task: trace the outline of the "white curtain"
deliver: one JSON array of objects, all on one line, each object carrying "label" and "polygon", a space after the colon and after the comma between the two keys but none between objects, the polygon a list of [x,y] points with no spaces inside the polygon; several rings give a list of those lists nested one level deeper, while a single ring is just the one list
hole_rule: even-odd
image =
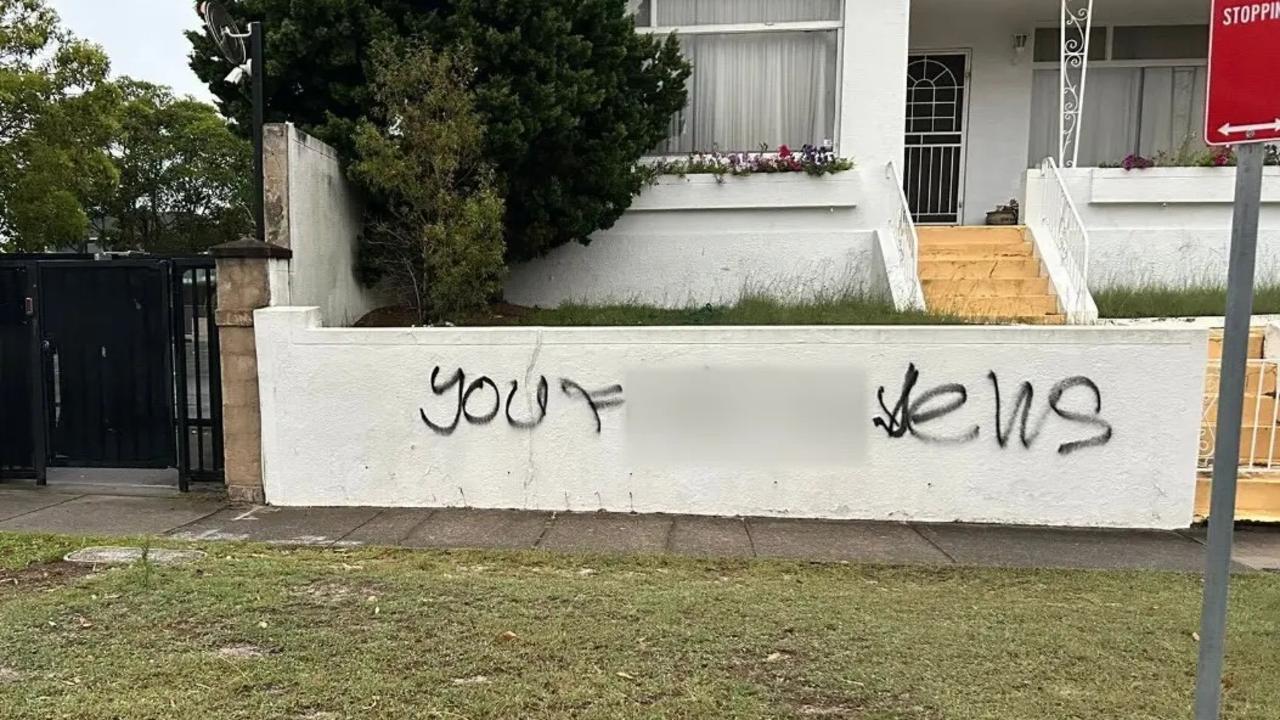
[{"label": "white curtain", "polygon": [[[1132,152],[1151,157],[1159,153],[1175,153],[1186,143],[1201,144],[1206,80],[1205,68],[1197,66],[1135,68],[1094,67],[1088,71],[1084,111],[1081,119],[1078,166],[1118,163]],[[1033,166],[1046,157],[1057,157],[1060,121],[1058,70],[1036,70],[1034,75],[1029,160]]]},{"label": "white curtain", "polygon": [[1144,69],[1143,118],[1141,133],[1142,155],[1152,156],[1161,152],[1175,154],[1185,145],[1189,143],[1196,147],[1202,146],[1207,82],[1207,67],[1164,67]]},{"label": "white curtain", "polygon": [[673,123],[672,137],[659,152],[679,154],[717,149],[728,152],[754,150],[763,144],[772,149],[783,143],[796,148],[833,139],[836,87],[836,33],[832,31],[808,32],[767,32],[720,35],[688,35],[681,38],[682,50],[694,68],[689,84],[689,104]]},{"label": "white curtain", "polygon": [[840,20],[842,0],[658,0],[657,25],[664,26],[765,22],[782,22],[832,20]]}]

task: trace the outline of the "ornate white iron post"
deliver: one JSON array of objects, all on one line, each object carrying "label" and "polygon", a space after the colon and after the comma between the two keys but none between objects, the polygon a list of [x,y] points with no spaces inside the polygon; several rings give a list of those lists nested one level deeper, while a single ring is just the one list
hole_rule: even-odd
[{"label": "ornate white iron post", "polygon": [[1085,95],[1091,31],[1093,0],[1061,0],[1060,50],[1060,137],[1058,162],[1061,167],[1075,167],[1078,159],[1080,126]]}]

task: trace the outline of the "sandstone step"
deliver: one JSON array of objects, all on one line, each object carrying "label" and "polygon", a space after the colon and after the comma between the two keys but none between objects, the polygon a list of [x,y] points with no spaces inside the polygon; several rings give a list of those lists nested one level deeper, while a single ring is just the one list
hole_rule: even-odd
[{"label": "sandstone step", "polygon": [[[1265,394],[1247,393],[1244,398],[1242,418],[1245,423],[1251,425],[1265,425],[1276,424],[1280,419],[1280,404],[1274,394]],[[1215,388],[1211,392],[1212,398],[1206,400],[1202,415],[1203,422],[1207,425],[1212,425],[1216,423],[1218,408]]]},{"label": "sandstone step", "polygon": [[[1238,482],[1235,516],[1237,520],[1257,522],[1280,522],[1280,471],[1267,471],[1247,470],[1242,468]],[[1195,515],[1198,520],[1204,520],[1209,516],[1211,488],[1211,475],[1206,471],[1198,474],[1195,507]]]},{"label": "sandstone step", "polygon": [[963,244],[926,246],[921,246],[920,255],[921,260],[965,260],[977,258],[997,258],[1001,259],[1014,258],[1036,258],[1034,247],[1030,243],[1014,244],[994,244],[987,246],[975,246],[971,244]]},{"label": "sandstone step", "polygon": [[[1248,357],[1252,359],[1259,359],[1263,358],[1265,331],[1259,328],[1250,331],[1248,350]],[[1223,335],[1221,330],[1215,330],[1210,333],[1209,344],[1209,358],[1214,360],[1221,359]]]},{"label": "sandstone step", "polygon": [[1051,314],[1049,315],[1017,316],[1013,317],[1005,316],[990,316],[958,315],[970,324],[1015,325],[1066,325],[1066,316],[1062,314]]},{"label": "sandstone step", "polygon": [[1028,279],[1040,277],[1041,272],[1040,261],[1033,259],[1020,259],[998,260],[976,258],[963,260],[958,259],[939,261],[926,260],[922,258],[920,262],[920,280],[965,280],[994,279]]},{"label": "sandstone step", "polygon": [[[1277,387],[1277,365],[1273,363],[1265,363],[1253,362],[1246,367],[1245,382],[1245,394],[1275,394]],[[1206,373],[1205,380],[1205,390],[1207,394],[1216,394],[1218,390],[1220,379],[1218,368],[1210,367]]]},{"label": "sandstone step", "polygon": [[926,303],[931,311],[964,316],[993,317],[1018,317],[1054,314],[1059,312],[1057,298],[1051,295],[1000,297],[931,296],[926,290]]},{"label": "sandstone step", "polygon": [[1012,318],[1012,322],[1016,324],[1039,325],[1063,325],[1067,324],[1066,314],[1055,313],[1041,316],[1020,317]]},{"label": "sandstone step", "polygon": [[1025,241],[1024,227],[1020,226],[922,226],[917,228],[917,233],[922,244],[937,242],[955,241],[993,243]]},{"label": "sandstone step", "polygon": [[[1239,461],[1242,465],[1259,466],[1280,465],[1280,428],[1273,426],[1258,426],[1247,424],[1242,426],[1238,454]],[[1210,425],[1201,425],[1200,445],[1203,455],[1212,452],[1215,440],[1214,427]]]},{"label": "sandstone step", "polygon": [[933,294],[942,295],[956,295],[972,297],[1003,297],[1025,295],[1040,295],[1051,294],[1049,278],[1045,277],[1022,279],[1009,278],[1004,279],[962,280],[925,280],[921,282],[927,295]]}]

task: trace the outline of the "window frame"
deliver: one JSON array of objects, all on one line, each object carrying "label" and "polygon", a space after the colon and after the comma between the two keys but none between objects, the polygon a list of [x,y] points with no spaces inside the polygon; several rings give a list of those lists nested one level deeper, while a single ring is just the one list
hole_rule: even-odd
[{"label": "window frame", "polygon": [[[752,33],[815,32],[836,31],[836,56],[835,91],[832,146],[835,153],[840,155],[842,113],[844,89],[845,26],[849,0],[839,1],[840,19],[834,20],[765,22],[660,26],[653,24],[657,22],[659,5],[666,0],[649,0],[647,24],[635,26],[636,33],[648,35],[718,35]],[[650,162],[688,157],[688,153],[648,153],[643,157]],[[714,148],[706,148],[700,152],[712,152]]]},{"label": "window frame", "polygon": [[[1114,40],[1114,28],[1119,27],[1127,27],[1131,25],[1110,24],[1105,26],[1106,42],[1104,60],[1088,60],[1087,68],[1110,69],[1123,69],[1208,67],[1208,57],[1200,57],[1124,60],[1113,60]],[[1061,59],[1049,61],[1032,61],[1031,66],[1034,83],[1034,73],[1041,70],[1059,71]],[[1163,26],[1173,27],[1197,24],[1182,22],[1167,22],[1165,23],[1143,23],[1142,27]],[[1031,38],[1035,38],[1035,31],[1046,28],[1058,29],[1060,25],[1049,23],[1035,25]],[[1034,48],[1032,48],[1032,57],[1034,57]]]},{"label": "window frame", "polygon": [[[1124,60],[1114,60],[1114,28],[1119,27],[1130,27],[1134,25],[1120,25],[1113,24],[1105,26],[1105,35],[1106,41],[1104,59],[1088,60],[1089,67],[1096,66],[1114,68],[1189,66],[1208,66],[1208,57],[1194,57]],[[1033,70],[1057,69],[1061,62],[1060,58],[1049,61],[1035,61],[1031,63]],[[1199,23],[1168,22],[1142,24],[1141,27],[1176,27],[1199,24]],[[1060,29],[1059,24],[1041,23],[1034,27],[1031,36],[1034,41],[1035,32],[1044,29]],[[1030,52],[1034,58],[1034,46]]]}]

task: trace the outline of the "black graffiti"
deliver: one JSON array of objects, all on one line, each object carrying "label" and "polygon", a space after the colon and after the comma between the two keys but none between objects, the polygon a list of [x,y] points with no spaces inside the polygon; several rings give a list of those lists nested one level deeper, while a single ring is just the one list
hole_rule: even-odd
[{"label": "black graffiti", "polygon": [[455,372],[447,384],[442,387],[437,385],[437,380],[440,370],[438,366],[433,369],[430,380],[433,393],[438,396],[448,392],[450,388],[456,385],[458,389],[458,396],[457,409],[454,415],[452,423],[448,425],[438,425],[429,419],[424,409],[420,407],[420,414],[424,423],[435,433],[446,436],[451,435],[456,429],[461,418],[463,402],[463,386],[465,382],[465,375],[461,369]]},{"label": "black graffiti", "polygon": [[[924,442],[950,444],[966,443],[978,438],[980,430],[976,425],[965,432],[950,436],[939,436],[920,431],[918,426],[937,420],[963,407],[968,399],[968,391],[963,385],[955,383],[940,385],[929,390],[912,400],[911,395],[919,379],[919,373],[914,364],[910,364],[904,378],[902,391],[892,412],[885,404],[885,387],[880,387],[877,394],[879,403],[888,419],[877,417],[872,421],[874,425],[885,430],[890,438],[899,438],[909,433]],[[930,407],[930,402],[949,397],[951,398]]]},{"label": "black graffiti", "polygon": [[[989,371],[988,376],[993,385],[995,397],[995,420],[997,440],[1001,448],[1007,447],[1014,425],[1019,423],[1019,439],[1024,448],[1030,449],[1039,435],[1048,416],[1048,409],[1043,413],[1033,429],[1029,429],[1028,424],[1030,413],[1034,400],[1034,388],[1030,382],[1025,381],[1021,384],[1006,427],[1002,418],[1002,397],[998,375],[993,371]],[[1017,418],[1021,410],[1021,419]]]},{"label": "black graffiti", "polygon": [[[1067,455],[1085,448],[1102,446],[1109,442],[1113,433],[1111,424],[1100,418],[1102,407],[1100,389],[1092,379],[1082,376],[1072,376],[1057,382],[1050,391],[1047,405],[1040,414],[1033,426],[1029,421],[1034,402],[1034,389],[1030,382],[1024,381],[1021,385],[1006,427],[1002,423],[1000,384],[996,373],[992,371],[987,374],[993,385],[995,396],[997,439],[1001,447],[1006,447],[1015,424],[1019,425],[1019,438],[1023,448],[1030,448],[1042,432],[1050,413],[1070,422],[1090,426],[1100,430],[1097,434],[1088,438],[1059,444],[1058,454]],[[1093,394],[1093,410],[1088,414],[1062,408],[1061,402],[1066,392],[1077,387],[1087,388]]]},{"label": "black graffiti", "polygon": [[[1068,455],[1083,449],[1103,446],[1110,442],[1114,431],[1111,424],[1102,418],[1102,393],[1097,384],[1088,377],[1074,376],[1058,381],[1049,392],[1047,404],[1032,423],[1035,390],[1031,383],[1025,381],[1020,384],[1010,412],[1005,414],[999,378],[992,370],[987,376],[993,385],[995,434],[998,447],[1007,448],[1016,430],[1019,443],[1026,449],[1031,449],[1042,433],[1050,413],[1073,424],[1094,428],[1098,432],[1088,437],[1061,443],[1056,450],[1060,455]],[[921,374],[914,364],[909,364],[896,405],[891,410],[885,401],[886,387],[880,386],[877,395],[882,415],[873,418],[873,425],[885,431],[888,437],[895,439],[910,435],[926,443],[961,444],[977,440],[980,436],[980,426],[976,425],[961,433],[941,436],[920,431],[919,426],[942,418],[961,409],[969,399],[968,389],[960,383],[941,384],[913,397]],[[1063,399],[1067,392],[1081,387],[1092,393],[1092,410],[1085,412],[1063,407]]]},{"label": "black graffiti", "polygon": [[567,395],[578,394],[586,401],[593,415],[595,421],[597,434],[601,433],[602,427],[599,413],[599,409],[620,406],[623,402],[621,395],[623,389],[621,385],[614,385],[596,392],[589,392],[572,380],[562,379],[561,384],[562,392]]},{"label": "black graffiti", "polygon": [[518,420],[512,417],[511,412],[512,401],[520,385],[517,380],[512,380],[506,403],[506,418],[510,426],[522,429],[531,429],[540,425],[545,418],[547,413],[549,385],[544,375],[539,381],[535,398],[539,411],[538,417],[528,420]]},{"label": "black graffiti", "polygon": [[[547,416],[549,403],[549,382],[545,376],[540,376],[534,398],[536,411],[531,408],[529,419],[519,419],[512,414],[512,406],[519,388],[519,381],[512,380],[504,402],[498,384],[489,376],[481,376],[467,383],[465,370],[459,369],[442,385],[439,381],[441,368],[436,366],[431,373],[430,382],[433,395],[440,397],[457,388],[457,398],[451,422],[443,424],[432,421],[423,407],[419,408],[421,419],[432,432],[444,436],[453,435],[464,417],[470,425],[488,425],[502,412],[509,426],[520,430],[531,430],[540,426]],[[597,434],[602,432],[601,411],[624,405],[622,385],[613,385],[598,391],[588,391],[572,379],[562,378],[560,382],[561,391],[568,397],[580,397],[591,412]]]},{"label": "black graffiti", "polygon": [[[482,376],[471,383],[463,397],[462,404],[463,413],[470,424],[487,424],[496,417],[501,408],[502,403],[501,394],[495,382],[486,376]],[[492,390],[493,398],[493,404],[491,409],[480,415],[474,415],[470,412],[469,405],[472,395],[487,386]]]},{"label": "black graffiti", "polygon": [[[1113,429],[1109,423],[1099,417],[1102,409],[1102,401],[1100,389],[1090,378],[1075,375],[1060,382],[1050,391],[1049,404],[1055,413],[1066,420],[1098,428],[1101,432],[1089,438],[1065,443],[1059,446],[1058,453],[1065,455],[1087,448],[1106,445],[1112,439]],[[1094,410],[1088,414],[1065,410],[1058,405],[1066,391],[1076,387],[1086,387],[1094,394]]]}]

